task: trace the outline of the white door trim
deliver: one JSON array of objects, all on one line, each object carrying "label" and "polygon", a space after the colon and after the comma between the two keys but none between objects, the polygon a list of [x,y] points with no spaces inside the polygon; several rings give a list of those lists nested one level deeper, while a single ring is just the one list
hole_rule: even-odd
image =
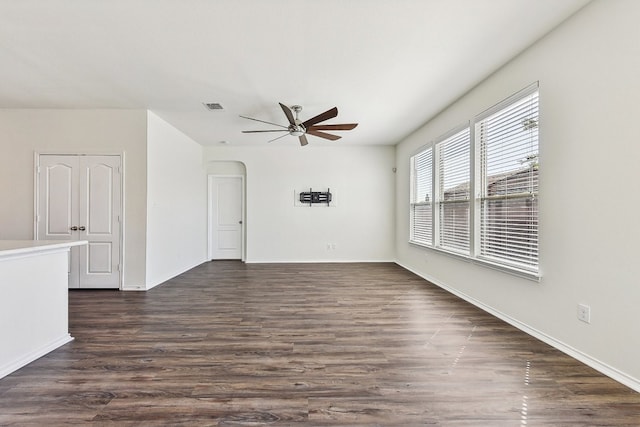
[{"label": "white door trim", "polygon": [[244,175],[240,175],[208,174],[207,199],[207,219],[208,230],[207,243],[207,256],[208,260],[212,260],[213,256],[213,244],[214,218],[212,194],[213,184],[213,180],[216,178],[240,178],[241,188],[241,214],[242,218],[241,231],[241,261],[246,262],[246,214],[245,191],[245,179]]},{"label": "white door trim", "polygon": [[124,265],[125,231],[125,218],[124,214],[125,210],[125,152],[115,152],[93,151],[83,152],[57,151],[34,151],[34,203],[33,202],[34,209],[33,240],[38,239],[39,185],[38,175],[40,166],[40,155],[82,156],[118,156],[120,159],[120,211],[118,214],[120,222],[119,251],[119,269],[118,273],[119,283],[119,290],[123,290],[125,263]]}]

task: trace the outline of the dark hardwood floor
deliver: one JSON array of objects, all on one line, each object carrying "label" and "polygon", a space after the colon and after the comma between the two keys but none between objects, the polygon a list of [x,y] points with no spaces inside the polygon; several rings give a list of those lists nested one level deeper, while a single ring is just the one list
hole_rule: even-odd
[{"label": "dark hardwood floor", "polygon": [[75,340],[0,381],[0,425],[38,426],[77,425],[136,426],[215,426],[298,425],[321,426],[604,426],[640,426],[640,395],[552,348],[434,286],[394,264],[245,264],[229,261],[217,261],[204,264],[148,292],[70,291],[70,328]]}]

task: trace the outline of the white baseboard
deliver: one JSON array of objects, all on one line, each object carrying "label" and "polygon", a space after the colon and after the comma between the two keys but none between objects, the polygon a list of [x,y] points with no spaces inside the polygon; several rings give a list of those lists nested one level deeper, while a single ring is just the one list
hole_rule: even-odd
[{"label": "white baseboard", "polygon": [[397,261],[395,263],[454,295],[470,303],[488,313],[555,348],[618,382],[640,393],[640,380],[629,375],[583,352],[536,329],[469,296],[446,285],[427,275],[422,274],[408,267]]},{"label": "white baseboard", "polygon": [[342,259],[338,260],[334,259],[328,259],[324,260],[320,259],[316,259],[312,260],[246,260],[245,263],[250,264],[284,264],[289,263],[294,264],[315,263],[313,264],[334,263],[398,263],[394,260],[369,260],[371,259],[363,260],[346,260]]},{"label": "white baseboard", "polygon": [[124,290],[149,290],[167,281],[172,279],[177,276],[198,266],[208,261],[207,259],[202,259],[188,266],[179,268],[168,274],[166,278],[151,283],[147,283],[146,288],[140,289],[136,288],[132,288],[128,287],[122,289]]},{"label": "white baseboard", "polygon": [[71,335],[67,333],[63,336],[52,342],[34,351],[4,365],[0,367],[0,379],[10,374],[34,361],[74,339]]},{"label": "white baseboard", "polygon": [[145,291],[148,289],[144,286],[123,286],[121,290],[124,291]]}]

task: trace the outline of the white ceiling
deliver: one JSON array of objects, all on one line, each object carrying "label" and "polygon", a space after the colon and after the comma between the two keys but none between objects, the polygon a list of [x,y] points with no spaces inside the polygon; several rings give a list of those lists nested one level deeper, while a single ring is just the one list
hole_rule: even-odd
[{"label": "white ceiling", "polygon": [[[245,115],[273,122],[287,124],[278,103],[303,105],[303,120],[337,105],[340,115],[327,123],[359,122],[357,129],[338,133],[344,137],[336,143],[309,136],[310,144],[376,145],[395,144],[588,2],[584,0],[106,0],[0,0],[0,108],[139,108],[151,110],[203,145],[216,145],[225,140],[234,145],[263,145],[273,134],[243,134],[239,131],[263,129],[272,127],[238,117]],[[221,111],[207,111],[202,102],[219,102],[225,109]],[[297,144],[297,138],[288,135],[277,144]]]}]

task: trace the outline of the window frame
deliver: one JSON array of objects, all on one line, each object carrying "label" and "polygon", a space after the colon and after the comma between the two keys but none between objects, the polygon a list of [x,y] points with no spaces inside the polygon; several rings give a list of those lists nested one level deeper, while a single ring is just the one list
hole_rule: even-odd
[{"label": "window frame", "polygon": [[[409,244],[436,251],[453,257],[535,281],[539,281],[542,275],[540,265],[539,249],[537,255],[537,262],[534,267],[508,262],[503,260],[481,255],[481,228],[482,214],[481,209],[483,197],[482,178],[485,173],[482,169],[481,160],[482,150],[478,126],[485,119],[533,94],[537,93],[538,97],[536,105],[539,109],[539,81],[534,83],[508,97],[462,124],[417,149],[410,157],[410,207],[409,211],[410,223]],[[441,178],[439,169],[440,145],[448,139],[465,130],[469,128],[469,214],[468,218],[469,230],[469,246],[468,251],[457,251],[441,245],[439,241],[441,222],[439,205],[445,202],[440,201],[439,182]],[[416,180],[415,159],[429,149],[432,154],[432,181],[430,193],[433,197],[429,203],[420,202],[416,200]],[[415,240],[414,231],[416,218],[415,213],[415,207],[429,205],[431,209],[431,241]],[[535,220],[537,224],[536,237],[539,248],[539,226],[540,212],[536,210]],[[537,137],[538,155],[540,146],[540,134],[538,130]],[[539,195],[539,189],[535,194],[536,202]],[[536,167],[536,176],[538,171]]]},{"label": "window frame", "polygon": [[[445,197],[444,179],[443,150],[446,145],[458,143],[467,143],[468,157],[471,158],[471,127],[469,121],[453,129],[435,140],[433,144],[434,154],[434,185],[433,189],[434,199],[434,211],[433,215],[434,229],[434,246],[440,250],[466,256],[470,255],[472,234],[470,215],[472,203],[471,188],[467,187],[467,195],[466,199],[459,199],[454,194],[454,199],[447,200]],[[444,241],[445,227],[448,223],[444,219],[444,211],[449,208],[466,205],[467,216],[466,223],[466,245],[460,248],[453,244],[449,245]],[[467,159],[466,169],[469,183],[471,182],[471,170],[469,159]],[[459,241],[462,236],[452,231],[447,238]],[[459,168],[451,172],[460,172]],[[462,137],[459,136],[466,132]]]},{"label": "window frame", "polygon": [[[480,259],[521,270],[528,271],[537,275],[539,271],[539,208],[538,204],[539,190],[538,184],[539,164],[539,85],[534,83],[497,104],[474,118],[474,128],[476,136],[475,144],[477,148],[476,165],[479,170],[479,179],[477,183],[477,197],[476,210],[478,218],[477,237],[478,248],[475,256]],[[501,113],[505,113],[501,118],[508,118],[507,110],[526,105],[531,96],[535,96],[536,136],[535,140],[536,150],[535,156],[536,164],[530,166],[529,174],[531,180],[535,174],[535,185],[531,181],[529,190],[518,193],[506,194],[499,196],[494,196],[487,194],[488,181],[487,160],[484,156],[488,149],[483,138],[483,133],[479,131],[488,119],[494,118]],[[483,252],[485,240],[496,236],[489,232],[485,234],[487,209],[483,203],[492,201],[510,204],[514,202],[524,201],[526,206],[531,206],[532,211],[536,212],[535,216],[529,217],[531,222],[535,221],[535,233],[529,233],[535,236],[535,263],[525,263],[517,258],[527,258],[523,255],[519,256],[514,253],[520,250],[514,243],[516,231],[512,230],[504,240],[511,242],[514,255],[510,257],[506,256],[492,255]],[[509,142],[504,148],[504,152],[523,147]],[[513,227],[513,216],[503,222]],[[513,138],[513,134],[509,132],[508,137]],[[508,156],[501,152],[501,156]],[[531,205],[526,201],[531,200]],[[526,169],[522,168],[521,173]]]},{"label": "window frame", "polygon": [[[431,247],[433,246],[434,229],[433,206],[434,202],[433,185],[434,174],[433,173],[433,163],[434,151],[432,146],[423,146],[410,158],[411,164],[410,172],[411,174],[410,192],[411,190],[410,203],[410,241],[415,244]],[[425,207],[430,211],[430,223],[420,226],[426,231],[428,229],[429,240],[421,239],[416,238],[416,212]],[[417,158],[429,152],[431,167],[429,180],[425,182],[418,182],[418,177],[416,173],[416,164]],[[431,195],[430,200],[418,200],[418,188],[425,184],[429,184],[430,189],[425,196]]]}]

